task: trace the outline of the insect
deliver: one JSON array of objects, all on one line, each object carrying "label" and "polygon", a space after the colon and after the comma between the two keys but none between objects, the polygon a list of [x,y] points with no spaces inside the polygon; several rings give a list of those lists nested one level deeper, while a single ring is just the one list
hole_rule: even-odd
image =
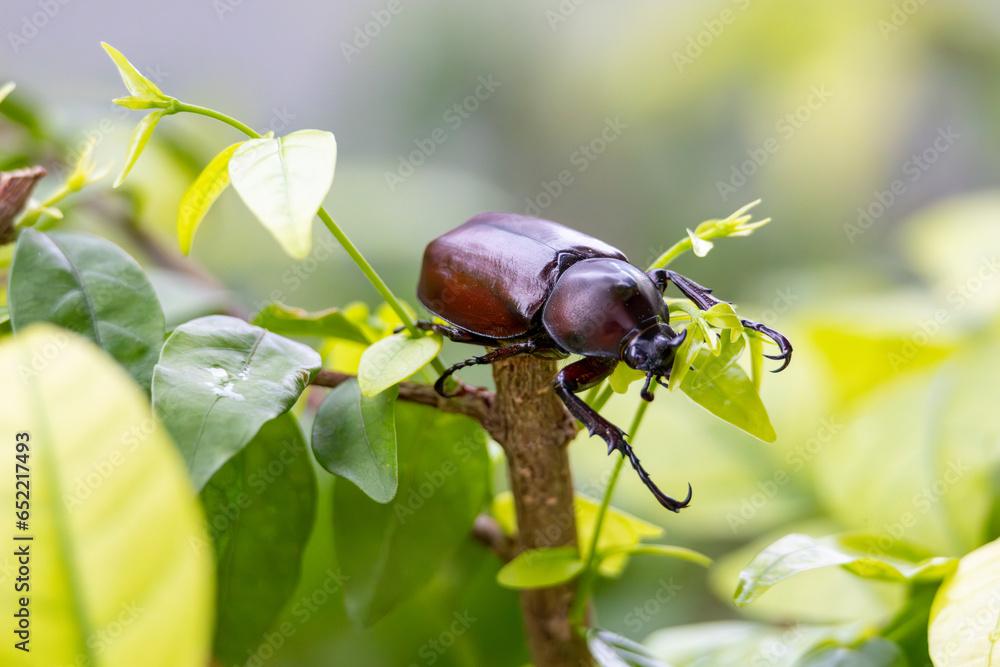
[{"label": "insect", "polygon": [[[690,504],[691,486],[683,502],[661,492],[644,470],[621,429],[607,421],[575,394],[606,379],[620,362],[647,374],[640,396],[649,402],[654,397],[648,388],[654,379],[663,386],[670,373],[677,347],[683,342],[687,331],[678,334],[671,328],[663,294],[670,282],[703,311],[722,302],[711,295],[712,291],[672,271],[658,268],[646,273],[629,263],[625,255],[611,245],[551,221],[505,213],[482,213],[431,242],[425,250],[417,294],[422,305],[448,325],[419,321],[420,329],[436,332],[454,341],[485,346],[492,351],[453,365],[435,382],[436,391],[446,397],[445,380],[459,369],[526,354],[564,358],[573,353],[584,357],[563,367],[554,378],[554,390],[574,417],[608,444],[608,454],[616,450],[629,460],[641,480],[664,507],[676,512]],[[780,372],[789,364],[793,348],[783,335],[759,323],[741,319],[743,326],[768,336],[779,346]]]}]

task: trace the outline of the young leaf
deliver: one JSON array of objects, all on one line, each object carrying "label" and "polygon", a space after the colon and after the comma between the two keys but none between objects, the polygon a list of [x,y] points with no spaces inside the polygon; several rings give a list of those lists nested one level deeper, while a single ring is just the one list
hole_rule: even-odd
[{"label": "young leaf", "polygon": [[962,557],[955,572],[939,589],[932,605],[928,633],[930,655],[938,666],[971,666],[994,667],[1000,664],[1000,656],[996,656],[997,629],[1000,625],[1000,541],[995,540]]},{"label": "young leaf", "polygon": [[609,378],[609,384],[616,393],[622,394],[627,393],[629,386],[634,382],[644,378],[646,373],[633,369],[624,363],[618,363]]},{"label": "young leaf", "polygon": [[262,425],[290,409],[321,364],[320,356],[308,347],[231,317],[209,316],[188,322],[178,327],[165,342],[153,375],[152,398],[156,411],[173,436],[186,461],[195,488],[200,490],[216,472],[254,437]]},{"label": "young leaf", "polygon": [[707,255],[709,251],[713,248],[713,244],[709,241],[698,236],[692,231],[692,230],[686,229],[687,233],[692,245],[692,250],[697,257],[703,257]]},{"label": "young leaf", "polygon": [[734,329],[741,332],[743,327],[742,323],[731,304],[725,302],[721,302],[704,311],[702,315],[709,324],[719,328]]},{"label": "young leaf", "polygon": [[258,313],[252,323],[280,335],[312,336],[326,338],[336,338],[360,343],[367,346],[372,340],[360,325],[349,318],[346,313],[334,308],[314,313],[310,313],[300,308],[295,308],[276,302],[268,305]]},{"label": "young leaf", "polygon": [[145,147],[153,133],[160,119],[167,113],[163,109],[147,114],[138,124],[131,135],[122,168],[112,187],[116,188],[120,186],[125,179]]},{"label": "young leaf", "polygon": [[381,339],[366,349],[362,356],[358,372],[358,380],[363,394],[370,397],[404,380],[431,362],[442,348],[442,338],[438,335],[429,335],[414,339],[404,332]]},{"label": "young leaf", "polygon": [[11,266],[9,292],[12,325],[15,332],[35,322],[46,321],[78,333],[91,340],[122,364],[141,386],[148,389],[164,335],[164,315],[151,284],[136,261],[111,242],[93,235],[73,232],[41,232],[25,227],[19,236]]},{"label": "young leaf", "polygon": [[878,536],[855,535],[835,536],[819,539],[793,533],[783,537],[760,552],[741,573],[734,598],[737,605],[745,605],[757,598],[769,588],[782,580],[809,570],[838,564],[860,577],[885,581],[922,581],[940,579],[952,572],[957,564],[954,558],[930,557],[910,545],[897,542],[880,555],[873,555],[865,548],[865,540]]},{"label": "young leaf", "polygon": [[21,212],[29,201],[36,182],[48,174],[43,167],[36,166],[7,172],[0,172],[0,246],[11,242],[16,237],[15,219]]},{"label": "young leaf", "polygon": [[317,411],[312,432],[312,447],[318,461],[329,472],[352,481],[369,497],[380,503],[389,503],[397,492],[397,448],[394,415],[394,408],[397,391],[393,388],[370,398],[361,394],[357,381],[349,380],[332,389]]},{"label": "young leaf", "polygon": [[137,69],[117,50],[102,41],[102,46],[114,61],[125,84],[134,97],[147,103],[145,107],[133,106],[127,108],[150,108],[155,105],[169,103],[172,99],[162,93],[154,83],[139,73]]},{"label": "young leaf", "polygon": [[684,340],[676,351],[668,385],[669,391],[674,391],[679,387],[691,368],[700,350],[704,337],[701,326],[688,326],[686,330],[687,334]]},{"label": "young leaf", "polygon": [[312,223],[333,182],[337,153],[336,141],[332,133],[314,130],[302,130],[283,137],[250,140],[242,144],[230,158],[229,170],[233,186],[256,217],[274,236],[289,255],[299,259],[305,257],[311,249]]},{"label": "young leaf", "polygon": [[216,473],[200,493],[215,549],[218,584],[217,601],[218,616],[215,627],[214,655],[226,664],[243,664],[248,651],[256,650],[263,636],[271,627],[298,584],[303,553],[315,519],[316,481],[302,434],[294,417],[287,412],[265,424],[251,442]]},{"label": "young leaf", "polygon": [[[92,344],[69,332],[49,325],[35,325],[0,343],[0,432],[6,434],[6,454],[0,462],[4,483],[0,484],[0,501],[12,510],[27,492],[14,486],[15,474],[30,474],[30,510],[25,529],[15,534],[33,540],[8,542],[11,555],[21,547],[30,553],[30,592],[20,594],[29,598],[30,638],[27,654],[14,646],[23,639],[14,632],[0,644],[0,665],[87,665],[168,667],[205,664],[213,619],[214,580],[210,554],[190,547],[206,540],[203,518],[176,450],[167,433],[150,414],[148,400],[122,370]],[[19,596],[13,594],[15,570],[7,575],[11,593],[0,604],[7,619],[14,618]]]},{"label": "young leaf", "polygon": [[544,588],[558,585],[574,579],[582,572],[584,565],[575,547],[564,546],[562,547],[531,549],[521,553],[501,568],[497,575],[497,580],[499,584],[508,588],[519,589]]},{"label": "young leaf", "polygon": [[598,628],[591,628],[587,633],[587,645],[594,659],[600,667],[671,667],[670,665],[655,658],[644,646],[615,633]]},{"label": "young leaf", "polygon": [[376,503],[354,485],[339,483],[334,486],[334,535],[337,557],[345,576],[345,598],[348,615],[357,623],[371,625],[424,586],[459,545],[469,538],[469,531],[485,497],[488,462],[485,434],[475,422],[466,417],[445,413],[426,407],[400,402],[396,407],[399,471],[399,487],[394,502],[387,504]]},{"label": "young leaf", "polygon": [[13,81],[10,81],[0,86],[0,103],[15,89],[16,85]]},{"label": "young leaf", "polygon": [[239,142],[228,147],[215,156],[199,175],[181,199],[178,216],[178,237],[181,250],[184,254],[189,254],[194,234],[207,212],[230,183],[228,167],[232,154],[245,142]]},{"label": "young leaf", "polygon": [[[739,365],[733,364],[713,378],[709,378],[699,385],[695,385],[695,375],[687,373],[680,385],[681,390],[695,402],[716,416],[765,442],[772,442],[777,438],[765,408],[751,381]],[[711,362],[706,351],[702,351],[694,363],[696,368]]]},{"label": "young leaf", "polygon": [[713,562],[711,558],[701,553],[688,548],[658,544],[635,544],[609,549],[601,554],[602,559],[620,554],[637,555],[655,555],[687,561],[707,568],[711,566]]},{"label": "young leaf", "polygon": [[795,667],[910,667],[910,663],[904,659],[903,654],[899,647],[891,641],[880,637],[873,637],[856,647],[823,646],[806,655],[797,663]]},{"label": "young leaf", "polygon": [[692,388],[699,389],[717,378],[730,368],[740,358],[745,346],[744,337],[740,336],[734,343],[728,338],[722,339],[718,354],[714,356],[707,356],[689,377]]}]

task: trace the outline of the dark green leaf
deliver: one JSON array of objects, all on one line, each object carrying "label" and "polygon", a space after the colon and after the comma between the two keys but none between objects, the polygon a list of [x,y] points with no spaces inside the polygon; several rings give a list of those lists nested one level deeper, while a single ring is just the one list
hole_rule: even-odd
[{"label": "dark green leaf", "polygon": [[312,432],[312,447],[318,461],[329,472],[352,481],[368,496],[379,503],[389,503],[397,492],[397,454],[394,407],[398,390],[394,387],[371,398],[362,395],[356,380],[352,379],[341,384],[332,390],[321,405],[316,415]]},{"label": "dark green leaf", "polygon": [[172,434],[187,463],[195,488],[200,490],[217,470],[255,436],[262,425],[291,408],[321,364],[320,356],[308,347],[231,317],[209,316],[185,323],[176,329],[165,344],[153,375],[152,394],[154,407]]},{"label": "dark green leaf", "polygon": [[470,418],[444,413],[430,408],[399,402],[396,407],[399,466],[399,488],[394,502],[383,505],[371,500],[353,484],[336,483],[334,497],[334,527],[337,556],[346,577],[345,597],[348,614],[356,622],[369,626],[422,588],[450,555],[469,535],[472,524],[484,501],[488,464],[485,433]]},{"label": "dark green leaf", "polygon": [[248,649],[255,650],[264,634],[269,630],[298,583],[303,552],[314,522],[316,505],[316,481],[302,434],[294,417],[287,413],[265,424],[254,439],[215,474],[200,494],[217,556],[217,618],[214,643],[214,655],[227,664],[243,664]]},{"label": "dark green leaf", "polygon": [[372,342],[359,326],[338,309],[334,308],[314,313],[309,313],[303,309],[287,306],[281,303],[272,303],[261,310],[254,319],[253,324],[282,335],[312,336],[344,339],[367,345]]},{"label": "dark green leaf", "polygon": [[[776,434],[771,424],[766,410],[752,382],[738,364],[732,364],[714,378],[702,379],[699,385],[695,385],[696,374],[688,373],[681,383],[680,388],[691,399],[719,418],[766,442],[773,442],[776,438]],[[698,355],[694,365],[697,370],[707,363],[711,369],[713,359],[706,350]]]},{"label": "dark green leaf", "polygon": [[9,292],[12,325],[15,332],[34,322],[46,321],[76,332],[94,342],[124,366],[142,387],[148,387],[164,336],[164,316],[152,286],[136,261],[111,242],[89,234],[62,232],[47,233],[27,228],[20,233],[11,268]]}]

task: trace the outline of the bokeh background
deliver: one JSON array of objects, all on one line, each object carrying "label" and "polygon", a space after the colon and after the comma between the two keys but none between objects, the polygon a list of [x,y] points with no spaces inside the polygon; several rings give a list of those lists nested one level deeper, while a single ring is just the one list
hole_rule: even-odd
[{"label": "bokeh background", "polygon": [[[68,154],[94,139],[99,162],[118,166],[138,115],[110,104],[125,89],[98,42],[109,41],[171,96],[225,111],[261,130],[329,129],[337,136],[340,157],[327,208],[398,294],[411,300],[424,244],[483,210],[507,210],[550,218],[603,238],[643,266],[704,219],[721,217],[758,198],[754,214],[774,220],[749,238],[721,240],[706,258],[685,257],[674,267],[793,339],[796,357],[787,372],[766,379],[763,391],[779,440],[768,446],[711,417],[680,394],[658,396],[636,440],[638,453],[665,491],[679,493],[690,480],[695,503],[678,516],[666,514],[631,475],[623,477],[614,504],[668,529],[665,541],[703,550],[719,559],[710,572],[640,556],[617,581],[601,582],[596,611],[602,625],[640,641],[668,626],[745,617],[780,623],[821,623],[884,619],[901,600],[901,590],[825,570],[784,583],[743,611],[730,602],[738,571],[761,546],[790,531],[824,534],[858,528],[913,542],[941,555],[961,555],[998,535],[994,486],[1000,467],[998,306],[1000,302],[1000,6],[987,0],[845,0],[823,3],[786,0],[466,2],[264,2],[249,0],[178,0],[172,3],[51,0],[6,0],[0,7],[0,79],[18,82],[0,129],[3,168],[38,160],[57,172]],[[275,665],[519,665],[526,661],[514,594],[495,587],[496,561],[471,542],[420,596],[370,630],[351,627],[337,593],[306,615],[293,599],[285,616],[297,629],[266,662]],[[171,324],[221,308],[252,313],[273,299],[309,309],[378,301],[375,291],[317,222],[315,256],[296,263],[283,254],[232,193],[225,193],[197,233],[192,259],[220,282],[215,289],[181,274],[118,227],[109,178],[83,195],[67,226],[98,231],[122,244],[150,270]],[[177,202],[200,168],[237,135],[202,117],[168,117],[119,194],[135,205],[135,223],[173,249]],[[601,443],[582,438],[573,445],[574,471],[580,491],[599,496],[611,466]],[[323,501],[301,588],[304,596],[321,586],[331,568],[329,502]],[[430,648],[465,610],[476,620],[441,652]],[[637,398],[633,394],[609,404],[611,418],[627,421]],[[471,350],[449,345],[446,363],[467,356]],[[467,378],[488,385],[488,371]]]}]

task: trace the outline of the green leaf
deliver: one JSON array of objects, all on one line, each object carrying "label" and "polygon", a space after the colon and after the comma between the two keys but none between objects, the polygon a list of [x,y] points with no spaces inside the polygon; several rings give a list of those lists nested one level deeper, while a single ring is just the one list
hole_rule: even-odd
[{"label": "green leaf", "polygon": [[497,575],[497,582],[505,587],[517,589],[544,588],[554,586],[574,579],[582,572],[584,565],[575,547],[565,546],[561,547],[532,549],[521,553],[501,568]]},{"label": "green leaf", "polygon": [[123,182],[145,147],[153,133],[160,119],[167,113],[163,109],[147,114],[139,123],[134,130],[130,138],[122,168],[112,187],[118,188]]},{"label": "green leaf", "polygon": [[290,409],[321,365],[320,356],[308,347],[231,317],[208,316],[188,322],[178,327],[164,344],[152,381],[153,405],[174,438],[188,466],[195,489],[201,489],[222,466],[256,435],[262,425]]},{"label": "green leaf", "polygon": [[637,555],[655,555],[687,561],[707,568],[711,566],[713,562],[711,558],[694,550],[682,547],[658,544],[635,544],[608,549],[600,555],[602,559],[620,554]]},{"label": "green leaf", "polygon": [[797,663],[797,667],[909,667],[909,663],[905,659],[899,647],[891,641],[878,637],[872,637],[856,648],[840,647],[823,647],[805,656]]},{"label": "green leaf", "polygon": [[337,483],[334,488],[334,528],[337,557],[345,576],[345,598],[348,615],[357,623],[371,625],[423,587],[458,546],[468,539],[473,522],[483,503],[487,487],[488,459],[485,434],[475,422],[467,417],[444,413],[430,408],[399,402],[396,407],[399,471],[399,489],[392,504],[378,504],[352,484]]},{"label": "green leaf", "polygon": [[878,544],[877,536],[858,534],[835,536],[818,539],[805,535],[792,533],[783,537],[760,552],[741,573],[734,597],[737,605],[746,605],[778,582],[803,572],[827,566],[838,565],[860,577],[885,581],[903,582],[941,579],[955,569],[956,559],[944,557],[930,557],[906,543],[894,542],[877,554],[867,546],[872,543]]},{"label": "green leaf", "polygon": [[713,248],[713,244],[709,241],[698,236],[692,230],[688,229],[686,231],[691,242],[692,250],[697,257],[703,257],[707,255],[709,251]]},{"label": "green leaf", "polygon": [[372,341],[359,324],[351,320],[345,313],[336,308],[310,313],[300,308],[291,307],[276,301],[268,305],[254,317],[253,324],[282,335],[312,336],[348,340],[367,345]]},{"label": "green leaf", "polygon": [[148,388],[164,336],[164,316],[152,286],[136,261],[111,242],[93,235],[73,232],[41,232],[27,227],[20,233],[11,266],[9,292],[12,325],[15,332],[35,322],[46,321],[78,333],[94,342],[122,364],[142,387]]},{"label": "green leaf", "polygon": [[593,658],[600,667],[671,667],[670,665],[655,658],[644,646],[615,633],[598,628],[591,628],[587,633],[587,644]]},{"label": "green leaf", "polygon": [[312,447],[318,461],[329,472],[352,481],[368,496],[379,503],[389,503],[396,494],[398,482],[397,448],[394,415],[394,408],[397,392],[394,387],[374,397],[367,397],[361,394],[357,381],[352,379],[342,383],[330,392],[317,411],[312,432]]},{"label": "green leaf", "polygon": [[[695,376],[689,373],[685,375],[680,385],[681,390],[691,399],[719,418],[739,428],[765,442],[773,442],[777,437],[764,406],[752,382],[738,364],[732,364],[717,376],[699,385],[694,384]],[[710,362],[707,351],[702,351],[694,363],[696,369]]]},{"label": "green leaf", "polygon": [[358,379],[363,395],[373,396],[409,377],[431,362],[442,348],[442,338],[438,335],[429,335],[414,339],[406,333],[400,333],[381,339],[366,349],[362,356],[358,372]]},{"label": "green leaf", "polygon": [[181,199],[178,215],[178,238],[181,251],[185,254],[189,254],[194,234],[206,214],[216,200],[228,186],[230,182],[228,167],[232,155],[245,142],[238,142],[228,147],[215,156],[199,175]]},{"label": "green leaf", "polygon": [[701,327],[697,326],[687,326],[687,335],[676,351],[668,386],[672,392],[679,387],[691,368],[700,350],[704,337]]},{"label": "green leaf", "polygon": [[1000,663],[995,646],[1000,618],[1000,540],[995,540],[962,557],[955,572],[939,589],[932,605],[928,633],[930,655],[937,667],[994,667]]},{"label": "green leaf", "polygon": [[622,394],[627,393],[629,387],[632,383],[645,377],[644,372],[633,369],[624,363],[618,363],[609,378],[609,384],[616,393]]},{"label": "green leaf", "polygon": [[[15,648],[17,637],[10,629],[0,647],[0,665],[80,665],[168,667],[205,664],[213,619],[214,586],[210,554],[190,547],[205,540],[203,517],[179,457],[165,430],[151,416],[147,399],[122,370],[92,344],[69,332],[47,325],[35,325],[0,343],[0,430],[5,438],[0,501],[14,513],[15,500],[15,474],[29,474],[30,507],[27,530],[15,533],[32,541],[7,541],[5,549],[28,548],[30,555],[30,620],[30,655]],[[19,607],[12,574],[8,574],[8,591],[0,605],[8,621]],[[16,459],[16,442],[27,442],[23,462]]]},{"label": "green leaf", "polygon": [[0,306],[0,337],[12,333],[12,327],[10,321],[9,307],[5,306]]},{"label": "green leaf", "polygon": [[742,332],[743,326],[741,320],[730,303],[720,302],[703,312],[703,316],[708,323],[716,327],[736,330]]},{"label": "green leaf", "polygon": [[226,664],[243,664],[249,651],[256,650],[264,634],[272,628],[276,619],[298,584],[303,553],[315,520],[317,487],[313,470],[302,434],[294,417],[287,412],[265,424],[251,442],[218,471],[200,493],[217,557],[217,619],[215,628],[214,655]]},{"label": "green leaf", "polygon": [[144,76],[114,47],[102,42],[102,46],[114,61],[125,84],[134,97],[152,104],[143,107],[122,105],[128,108],[150,108],[153,104],[170,102],[172,98],[165,96],[154,83]]},{"label": "green leaf", "polygon": [[0,103],[16,88],[16,84],[12,81],[10,81],[0,86]]},{"label": "green leaf", "polygon": [[316,130],[302,130],[283,137],[258,139],[245,142],[234,153],[229,163],[229,170],[233,185],[243,200],[258,219],[275,237],[289,255],[301,259],[311,250],[312,221],[332,185],[337,154],[336,142],[333,134]]},{"label": "green leaf", "polygon": [[745,340],[742,335],[733,342],[728,338],[721,339],[718,353],[703,359],[693,372],[686,377],[692,388],[700,389],[709,383],[714,381],[734,365],[744,351],[745,345]]}]

